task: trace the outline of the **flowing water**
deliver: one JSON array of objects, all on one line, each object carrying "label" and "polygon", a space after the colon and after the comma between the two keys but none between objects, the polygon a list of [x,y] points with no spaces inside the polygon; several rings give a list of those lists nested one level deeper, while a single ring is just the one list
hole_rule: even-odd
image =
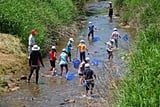
[{"label": "flowing water", "polygon": [[[118,77],[122,77],[122,75],[125,71],[123,67],[125,65],[122,56],[130,51],[130,44],[134,38],[134,34],[129,30],[125,30],[118,27],[118,23],[119,19],[115,16],[112,21],[109,20],[108,13],[103,11],[105,10],[108,2],[105,1],[101,2],[97,2],[88,4],[91,14],[87,19],[87,24],[89,21],[93,22],[96,27],[95,36],[98,40],[94,42],[92,40],[88,40],[87,35],[88,31],[87,26],[80,31],[79,35],[74,38],[75,40],[73,44],[74,48],[72,52],[72,58],[79,57],[79,53],[76,53],[76,48],[80,40],[84,39],[89,50],[89,55],[91,62],[94,60],[98,60],[98,66],[92,65],[91,67],[96,73],[98,78],[95,82],[95,85],[93,97],[83,97],[85,90],[84,88],[78,85],[79,79],[77,73],[77,69],[73,68],[73,63],[69,63],[69,70],[75,72],[75,79],[71,81],[65,80],[65,73],[63,74],[63,78],[56,77],[52,77],[49,70],[50,68],[49,60],[44,58],[45,68],[40,69],[40,75],[39,84],[37,85],[34,83],[35,79],[35,74],[32,78],[32,82],[29,84],[24,81],[20,86],[19,90],[14,92],[8,93],[1,95],[0,102],[0,107],[111,107],[110,101],[110,97],[104,92],[111,90],[107,87],[106,83]],[[105,47],[104,42],[107,42],[109,39],[114,27],[117,27],[122,37],[127,33],[129,37],[129,41],[125,41],[122,39],[119,40],[119,49],[114,52],[114,56],[113,61],[108,61],[107,58],[106,45]],[[63,38],[57,47],[58,51],[58,56],[61,51],[61,49],[65,47],[66,42],[66,38]],[[65,102],[66,99],[73,99],[76,101],[69,103]],[[57,72],[59,72],[59,66],[57,63]],[[97,14],[97,10],[98,12],[100,14]],[[102,80],[107,80],[105,81]]]}]

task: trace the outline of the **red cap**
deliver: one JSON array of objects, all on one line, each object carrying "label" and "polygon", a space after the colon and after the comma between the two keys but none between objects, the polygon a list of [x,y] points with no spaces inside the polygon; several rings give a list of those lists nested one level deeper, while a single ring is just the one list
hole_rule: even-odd
[{"label": "red cap", "polygon": [[34,29],[31,31],[32,35],[36,35],[37,33],[35,29]]}]

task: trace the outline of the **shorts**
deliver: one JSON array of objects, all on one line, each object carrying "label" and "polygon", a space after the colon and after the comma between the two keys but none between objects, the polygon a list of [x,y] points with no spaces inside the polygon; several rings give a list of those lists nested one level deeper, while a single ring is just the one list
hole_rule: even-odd
[{"label": "shorts", "polygon": [[71,52],[68,52],[68,56],[71,57]]},{"label": "shorts", "polygon": [[79,77],[82,77],[83,75],[83,73],[79,73]]},{"label": "shorts", "polygon": [[107,49],[108,54],[111,54],[113,52]]},{"label": "shorts", "polygon": [[94,88],[94,81],[90,81],[88,82],[87,80],[86,90],[89,90]]},{"label": "shorts", "polygon": [[55,60],[50,60],[50,65],[53,67],[55,67]]},{"label": "shorts", "polygon": [[63,67],[67,68],[69,66],[66,64],[61,64],[60,67],[63,68]]}]

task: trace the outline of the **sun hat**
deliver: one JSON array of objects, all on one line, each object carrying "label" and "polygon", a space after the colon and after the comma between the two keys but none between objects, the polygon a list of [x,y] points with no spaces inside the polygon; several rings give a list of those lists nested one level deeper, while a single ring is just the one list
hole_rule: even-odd
[{"label": "sun hat", "polygon": [[110,4],[112,4],[111,0],[109,3]]},{"label": "sun hat", "polygon": [[89,68],[90,66],[91,65],[87,63],[86,65],[85,63],[85,68]]},{"label": "sun hat", "polygon": [[70,39],[68,40],[73,42],[75,40],[72,38],[68,38]]},{"label": "sun hat", "polygon": [[80,43],[85,43],[85,41],[84,40],[80,40]]},{"label": "sun hat", "polygon": [[112,29],[115,31],[117,31],[117,28]]},{"label": "sun hat", "polygon": [[85,60],[88,61],[91,59],[88,57],[86,57]]},{"label": "sun hat", "polygon": [[110,41],[114,43],[116,41],[114,39],[110,39]]},{"label": "sun hat", "polygon": [[89,22],[90,25],[92,22]]},{"label": "sun hat", "polygon": [[41,48],[37,45],[33,45],[32,50],[33,51],[39,51],[40,49]]},{"label": "sun hat", "polygon": [[66,52],[66,49],[64,48],[63,47],[62,52]]},{"label": "sun hat", "polygon": [[51,49],[56,49],[55,45],[54,47],[53,45]]},{"label": "sun hat", "polygon": [[34,29],[32,29],[31,33],[32,35],[36,35],[37,33],[38,32]]}]

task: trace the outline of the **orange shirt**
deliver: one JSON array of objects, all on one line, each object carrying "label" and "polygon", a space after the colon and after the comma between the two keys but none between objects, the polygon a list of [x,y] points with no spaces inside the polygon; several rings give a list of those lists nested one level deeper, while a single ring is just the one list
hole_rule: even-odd
[{"label": "orange shirt", "polygon": [[85,52],[86,50],[86,45],[81,43],[78,45],[78,47],[80,52]]}]

